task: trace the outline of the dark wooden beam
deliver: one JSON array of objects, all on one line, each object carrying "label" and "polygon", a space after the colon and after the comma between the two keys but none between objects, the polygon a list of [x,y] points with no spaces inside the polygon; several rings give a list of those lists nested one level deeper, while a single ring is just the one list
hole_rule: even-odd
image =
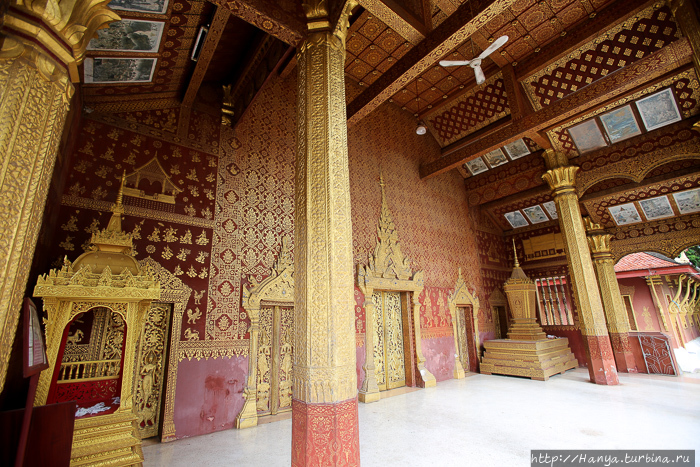
[{"label": "dark wooden beam", "polygon": [[196,97],[212,58],[228,21],[231,12],[225,8],[217,7],[216,11],[212,20],[204,43],[202,47],[193,73],[183,99],[182,105],[186,107],[191,107]]},{"label": "dark wooden beam", "polygon": [[563,124],[581,114],[616,101],[623,94],[634,89],[643,89],[648,86],[649,82],[667,74],[691,62],[692,58],[692,50],[687,39],[682,38],[636,62],[601,79],[557,101],[545,108],[514,121],[509,125],[494,132],[483,138],[466,140],[458,149],[420,167],[420,178],[431,177],[445,172],[465,162],[529,134],[552,126]]},{"label": "dark wooden beam", "polygon": [[471,0],[460,7],[427,37],[413,48],[361,94],[351,102],[348,108],[348,124],[353,125],[391,97],[408,83],[412,81],[442,58],[450,51],[462,43],[472,34],[513,4],[516,0]]},{"label": "dark wooden beam", "polygon": [[421,41],[426,37],[428,32],[425,24],[406,10],[393,0],[359,0],[360,5],[387,25],[407,41],[415,45]]},{"label": "dark wooden beam", "polygon": [[301,43],[307,32],[307,28],[301,5],[295,15],[276,6],[274,1],[260,0],[211,0],[216,4],[228,9],[234,15],[282,41],[295,47]]}]

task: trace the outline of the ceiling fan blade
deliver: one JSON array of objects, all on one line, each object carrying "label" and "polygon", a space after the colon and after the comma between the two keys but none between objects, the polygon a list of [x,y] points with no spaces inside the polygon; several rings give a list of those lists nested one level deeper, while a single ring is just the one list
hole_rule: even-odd
[{"label": "ceiling fan blade", "polygon": [[492,44],[481,53],[478,58],[483,60],[485,58],[502,46],[508,41],[509,37],[504,35],[495,40]]},{"label": "ceiling fan blade", "polygon": [[485,76],[481,67],[482,66],[477,66],[473,67],[475,73],[476,79],[477,84],[479,85],[485,82]]},{"label": "ceiling fan blade", "polygon": [[454,66],[458,66],[469,65],[470,61],[468,60],[440,60],[439,64],[444,67]]}]

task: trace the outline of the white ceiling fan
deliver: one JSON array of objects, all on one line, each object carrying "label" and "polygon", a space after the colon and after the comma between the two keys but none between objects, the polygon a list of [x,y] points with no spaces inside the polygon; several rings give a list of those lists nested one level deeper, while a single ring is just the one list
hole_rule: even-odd
[{"label": "white ceiling fan", "polygon": [[470,65],[474,70],[477,84],[482,84],[485,80],[485,76],[481,67],[481,62],[492,53],[502,46],[508,41],[509,37],[505,35],[497,39],[477,57],[471,60],[442,60],[438,63],[443,67]]}]

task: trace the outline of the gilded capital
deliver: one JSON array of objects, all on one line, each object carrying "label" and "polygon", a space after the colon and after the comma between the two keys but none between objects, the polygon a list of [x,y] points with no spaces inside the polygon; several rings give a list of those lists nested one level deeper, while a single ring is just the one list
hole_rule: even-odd
[{"label": "gilded capital", "polygon": [[575,187],[575,176],[580,167],[575,166],[566,166],[564,167],[558,167],[548,170],[542,177],[543,179],[556,194],[559,192],[573,191]]},{"label": "gilded capital", "polygon": [[610,242],[613,235],[607,234],[600,234],[589,235],[587,238],[588,243],[592,253],[594,254],[594,258],[598,255],[603,255],[611,258],[611,251]]},{"label": "gilded capital", "polygon": [[568,166],[569,164],[568,158],[563,153],[557,152],[552,149],[548,149],[544,151],[543,156],[547,168],[551,169]]},{"label": "gilded capital", "polygon": [[68,70],[73,82],[79,81],[77,67],[82,62],[88,44],[98,29],[105,27],[112,22],[120,20],[119,16],[107,7],[108,0],[10,0],[9,6],[4,15],[0,28],[0,32],[11,39],[9,45],[3,45],[3,50],[0,56],[17,55],[24,49],[36,50],[46,60],[56,60],[58,65]]}]

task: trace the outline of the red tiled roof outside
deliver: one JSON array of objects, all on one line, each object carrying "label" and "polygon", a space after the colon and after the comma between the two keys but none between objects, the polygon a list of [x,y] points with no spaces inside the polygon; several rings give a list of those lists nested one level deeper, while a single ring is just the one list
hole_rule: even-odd
[{"label": "red tiled roof outside", "polygon": [[624,257],[614,266],[615,272],[665,268],[679,266],[684,266],[670,259],[658,254],[652,254],[645,252],[636,253],[630,254]]}]

